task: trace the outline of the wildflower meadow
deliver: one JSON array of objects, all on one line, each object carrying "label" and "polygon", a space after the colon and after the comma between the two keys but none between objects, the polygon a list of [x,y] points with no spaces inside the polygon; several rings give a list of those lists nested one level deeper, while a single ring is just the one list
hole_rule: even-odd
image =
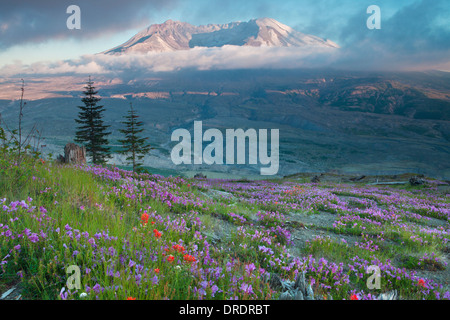
[{"label": "wildflower meadow", "polygon": [[[442,193],[432,181],[425,186],[413,187],[368,186],[363,184],[313,183],[286,179],[251,181],[166,177],[144,173],[139,174],[109,166],[64,165],[42,160],[29,160],[27,167],[28,180],[18,189],[6,173],[8,169],[3,169],[0,184],[0,290],[4,291],[12,284],[20,283],[23,299],[102,300],[157,300],[243,299],[274,300],[279,299],[283,289],[274,285],[272,280],[275,275],[283,281],[293,281],[303,272],[317,300],[374,300],[382,293],[396,289],[399,299],[414,300],[450,299],[448,280],[449,229],[450,203],[448,194]],[[368,289],[367,282],[372,274],[366,270],[371,265],[380,269],[380,288]],[[79,287],[70,286],[69,266],[79,267]]]}]

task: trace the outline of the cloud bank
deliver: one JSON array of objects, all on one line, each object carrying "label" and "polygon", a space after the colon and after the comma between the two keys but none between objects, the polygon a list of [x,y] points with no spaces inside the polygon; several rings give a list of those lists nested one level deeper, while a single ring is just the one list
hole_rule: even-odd
[{"label": "cloud bank", "polygon": [[0,8],[0,49],[5,49],[14,46],[27,43],[38,43],[47,41],[51,39],[63,39],[73,37],[74,33],[67,29],[66,24],[67,18],[71,15],[66,13],[68,6],[77,4],[81,10],[81,18],[82,28],[76,32],[78,38],[93,38],[104,35],[144,26],[150,23],[149,16],[161,10],[175,6],[179,0],[130,0],[124,1],[118,0],[20,0],[18,1],[2,1]]},{"label": "cloud bank", "polygon": [[381,70],[421,70],[442,68],[450,71],[450,24],[448,20],[450,13],[450,6],[447,0],[419,0],[412,3],[398,10],[390,18],[383,18],[383,6],[381,6],[382,17],[380,30],[369,30],[363,27],[368,16],[365,12],[366,7],[361,7],[361,11],[352,16],[341,30],[339,37],[342,49],[341,56],[335,65],[341,68],[353,68]]},{"label": "cloud bank", "polygon": [[219,48],[196,48],[189,50],[183,50],[171,52],[142,54],[112,55],[99,54],[95,55],[85,55],[79,59],[54,62],[42,62],[25,65],[18,63],[8,65],[0,69],[0,75],[7,76],[31,75],[82,74],[111,74],[144,75],[149,72],[167,72],[185,69],[210,70],[267,68],[272,69],[295,68],[308,68],[321,67],[327,61],[331,62],[335,59],[336,49],[320,48],[272,47],[254,47],[224,46]]}]

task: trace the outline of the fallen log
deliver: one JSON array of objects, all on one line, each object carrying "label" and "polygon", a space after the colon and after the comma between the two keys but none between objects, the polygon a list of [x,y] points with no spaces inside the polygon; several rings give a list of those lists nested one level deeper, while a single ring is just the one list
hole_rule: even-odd
[{"label": "fallen log", "polygon": [[407,184],[410,182],[408,181],[396,181],[392,182],[379,182],[369,183],[366,185],[396,185]]},{"label": "fallen log", "polygon": [[352,181],[359,181],[365,178],[367,176],[363,175],[359,177],[350,178],[349,180]]}]

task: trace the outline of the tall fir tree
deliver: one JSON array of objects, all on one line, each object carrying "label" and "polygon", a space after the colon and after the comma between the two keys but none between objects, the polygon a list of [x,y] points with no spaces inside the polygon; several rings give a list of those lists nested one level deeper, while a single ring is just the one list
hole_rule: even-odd
[{"label": "tall fir tree", "polygon": [[127,116],[123,117],[127,120],[120,122],[125,125],[125,129],[118,129],[125,137],[124,139],[119,141],[122,145],[122,149],[119,153],[128,155],[126,159],[128,162],[132,164],[134,172],[138,172],[141,169],[142,163],[141,161],[145,155],[152,149],[150,145],[146,143],[147,137],[141,137],[140,135],[144,129],[142,128],[143,122],[138,120],[139,117],[133,107],[130,102],[130,109]]},{"label": "tall fir tree", "polygon": [[85,146],[86,148],[87,155],[91,156],[93,164],[103,164],[111,157],[106,136],[110,135],[112,133],[106,131],[110,125],[104,125],[102,113],[105,111],[104,106],[97,104],[101,99],[95,96],[98,92],[93,85],[93,82],[90,76],[83,93],[85,97],[81,99],[85,106],[78,106],[81,110],[78,114],[78,119],[74,119],[79,125],[77,129],[75,141]]}]

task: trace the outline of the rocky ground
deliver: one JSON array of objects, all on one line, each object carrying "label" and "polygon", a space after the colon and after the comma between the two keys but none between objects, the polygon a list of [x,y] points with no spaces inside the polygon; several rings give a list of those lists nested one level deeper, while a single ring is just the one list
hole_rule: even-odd
[{"label": "rocky ground", "polygon": [[22,300],[22,295],[21,293],[22,289],[20,283],[16,283],[8,286],[2,286],[0,289],[1,289],[0,300]]}]

